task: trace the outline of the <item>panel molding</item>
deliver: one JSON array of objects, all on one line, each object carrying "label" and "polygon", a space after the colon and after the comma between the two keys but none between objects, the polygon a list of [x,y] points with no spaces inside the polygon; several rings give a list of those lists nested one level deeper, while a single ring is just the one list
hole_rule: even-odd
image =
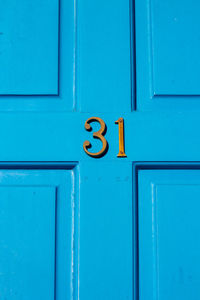
[{"label": "panel molding", "polygon": [[[136,104],[134,108],[134,100],[133,103],[133,109],[141,111],[181,111],[193,111],[200,110],[200,95],[189,95],[191,94],[184,95],[162,94],[162,95],[154,93],[153,74],[153,64],[152,33],[152,23],[151,0],[131,0],[133,8],[135,6],[135,24],[131,25],[134,37],[134,42],[133,46],[132,55],[133,56],[135,51],[135,58],[132,60],[137,59],[137,63],[134,71],[134,66],[132,61],[132,76],[133,78],[136,71]],[[132,82],[132,89],[134,89],[134,82]]]},{"label": "panel molding", "polygon": [[138,183],[139,171],[142,170],[200,170],[200,161],[192,162],[151,162],[145,161],[147,162],[133,162],[132,164],[133,176],[133,289],[134,299],[139,299],[139,243],[139,231],[138,226],[139,228],[138,211]]},{"label": "panel molding", "polygon": [[[80,198],[79,185],[79,166],[78,162],[34,162],[0,162],[0,170],[9,172],[14,173],[18,171],[20,172],[22,171],[27,172],[30,176],[32,171],[45,171],[45,176],[50,173],[55,177],[56,171],[61,171],[71,172],[68,176],[72,179],[70,180],[71,184],[67,192],[66,197],[63,198],[63,194],[66,190],[65,186],[63,186],[64,181],[63,179],[61,184],[56,178],[51,177],[51,181],[46,179],[45,179],[43,183],[27,184],[27,181],[21,185],[18,181],[16,184],[6,185],[4,181],[0,187],[17,187],[17,183],[21,187],[34,187],[55,188],[55,209],[56,217],[57,219],[58,203],[62,206],[63,203],[66,203],[66,198],[69,200],[68,204],[64,205],[67,216],[63,219],[61,215],[61,225],[63,220],[67,220],[66,233],[69,239],[68,243],[67,256],[67,266],[64,268],[67,269],[67,296],[71,299],[77,299],[78,292],[79,272],[79,217]],[[61,276],[61,286],[58,286],[58,295],[57,292],[57,280],[55,280],[55,286],[54,288],[55,294],[54,296],[59,299],[63,297],[59,291],[60,287],[62,290],[63,278],[63,273]],[[61,232],[57,231],[55,227],[56,232],[55,239],[57,239]],[[59,193],[61,193],[62,200],[63,201],[59,202]],[[61,248],[59,248],[61,252],[61,258],[63,253]],[[62,262],[58,262],[59,267]],[[62,212],[59,209],[58,213]],[[57,227],[57,222],[55,226]],[[55,261],[56,263],[56,256]]]},{"label": "panel molding", "polygon": [[[139,298],[144,299],[148,298],[153,299],[161,298],[164,299],[178,297],[188,298],[191,294],[195,300],[195,295],[200,293],[199,286],[195,284],[199,276],[199,271],[198,266],[200,262],[198,253],[200,248],[199,241],[195,239],[198,235],[200,227],[198,208],[199,210],[200,182],[200,169],[163,169],[158,170],[154,169],[150,170],[139,170],[138,177],[138,210],[139,272],[138,276],[139,288]],[[193,257],[193,260],[186,258]]]},{"label": "panel molding", "polygon": [[0,94],[0,112],[9,111],[9,112],[38,111],[58,112],[73,111],[78,109],[75,92],[76,76],[76,28],[76,0],[65,1],[63,0],[58,0],[59,9],[58,24],[58,92],[56,95],[48,94],[38,94],[34,95],[30,94],[16,94],[18,95],[10,94]]}]

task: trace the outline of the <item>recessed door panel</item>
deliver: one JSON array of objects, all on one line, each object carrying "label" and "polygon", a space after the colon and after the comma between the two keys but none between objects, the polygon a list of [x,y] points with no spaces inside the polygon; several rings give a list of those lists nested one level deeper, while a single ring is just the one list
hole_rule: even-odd
[{"label": "recessed door panel", "polygon": [[195,300],[200,297],[200,241],[199,237],[200,225],[199,213],[200,205],[200,170],[147,170],[139,172],[139,239],[139,300],[148,300],[158,299],[163,300],[174,299],[188,299]]},{"label": "recessed door panel", "polygon": [[164,1],[153,0],[150,4],[151,16],[151,23],[150,25],[152,33],[152,54],[153,76],[153,86],[155,95],[199,95],[200,93],[199,79],[200,75],[200,62],[199,55],[200,41],[198,28],[200,27],[199,10],[199,1],[195,0],[189,2],[185,0],[180,2],[172,0]]},{"label": "recessed door panel", "polygon": [[58,43],[59,27],[59,0],[36,0],[32,1],[28,0],[9,0],[1,2],[0,17],[0,95],[58,95],[58,51],[59,47]]},{"label": "recessed door panel", "polygon": [[199,31],[200,22],[198,13],[200,8],[199,1],[193,0],[189,2],[185,0],[181,1],[175,0],[161,1],[163,0],[154,0],[150,1],[144,0],[135,0],[135,16],[136,44],[135,42],[137,60],[136,65],[137,104],[137,109],[150,110],[183,110],[187,111],[200,109],[200,88],[199,84],[200,68],[199,50],[200,46]]},{"label": "recessed door panel", "polygon": [[9,0],[7,1],[2,1],[0,5],[0,105],[0,112],[7,111],[17,112],[26,111],[72,111],[77,104],[75,100],[74,86],[75,76],[74,70],[75,68],[75,8],[73,1],[53,0],[37,0],[33,1],[19,0]]},{"label": "recessed door panel", "polygon": [[54,271],[55,249],[55,207],[56,197],[55,188],[49,187],[20,186],[12,187],[0,187],[0,252],[1,262],[0,291],[2,299],[9,297],[13,299],[35,299],[40,297],[53,300],[54,290]]},{"label": "recessed door panel", "polygon": [[71,192],[72,186],[71,175],[71,171],[63,170],[1,170],[0,175],[0,262],[0,294],[2,299],[25,300],[45,299],[54,300],[55,296],[57,300],[69,299],[70,289],[71,233],[71,217],[72,213],[71,206]]}]

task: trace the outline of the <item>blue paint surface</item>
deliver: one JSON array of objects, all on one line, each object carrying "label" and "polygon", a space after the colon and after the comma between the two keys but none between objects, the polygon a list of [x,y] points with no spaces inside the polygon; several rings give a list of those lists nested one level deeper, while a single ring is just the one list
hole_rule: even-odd
[{"label": "blue paint surface", "polygon": [[[198,218],[199,198],[200,147],[199,128],[200,99],[199,78],[199,3],[195,0],[189,2],[148,0],[103,0],[91,1],[59,0],[23,1],[9,0],[0,4],[0,256],[0,300],[19,300],[47,299],[56,300],[149,300],[188,299],[195,300],[200,297],[199,284],[199,255],[200,245],[198,240],[199,224]],[[107,154],[99,159],[90,158],[83,150],[84,141],[89,140],[92,145],[91,152],[98,152],[102,147],[101,142],[93,138],[92,132],[99,130],[99,124],[94,124],[91,132],[85,130],[84,123],[89,117],[101,117],[108,127],[105,137],[109,145]],[[118,127],[115,123],[120,117],[124,117],[125,150],[127,158],[123,159],[117,158],[119,147]]]}]

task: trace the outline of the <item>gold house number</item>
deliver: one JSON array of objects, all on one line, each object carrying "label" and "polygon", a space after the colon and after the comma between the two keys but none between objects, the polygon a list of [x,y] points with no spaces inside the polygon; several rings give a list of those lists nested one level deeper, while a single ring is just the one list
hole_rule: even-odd
[{"label": "gold house number", "polygon": [[93,137],[96,139],[100,139],[103,145],[101,150],[99,152],[95,153],[89,152],[88,149],[92,147],[91,143],[89,141],[85,141],[83,145],[84,151],[90,156],[98,158],[98,157],[102,157],[107,151],[108,145],[107,141],[104,136],[104,135],[106,131],[106,125],[104,121],[100,118],[96,117],[92,117],[85,121],[85,128],[87,131],[91,131],[92,129],[91,125],[89,124],[92,122],[96,122],[100,123],[101,126],[99,131],[93,133]]},{"label": "gold house number", "polygon": [[[85,141],[83,145],[83,148],[86,153],[90,156],[95,158],[99,158],[105,155],[108,149],[108,143],[104,136],[106,132],[106,125],[104,121],[101,118],[97,117],[92,117],[88,119],[87,119],[85,123],[85,128],[87,131],[91,131],[92,129],[90,123],[94,122],[98,122],[99,123],[101,127],[100,127],[99,131],[93,133],[93,138],[101,140],[102,144],[102,149],[98,152],[94,153],[89,151],[88,149],[92,147],[91,143],[89,141]],[[124,120],[123,118],[119,118],[116,122],[115,120],[115,124],[118,124],[119,130],[119,152],[117,156],[118,157],[127,157],[125,153],[124,144]]]},{"label": "gold house number", "polygon": [[117,156],[118,157],[127,157],[125,153],[124,144],[124,120],[123,118],[119,118],[116,122],[115,120],[115,124],[118,124],[119,130],[119,152]]}]

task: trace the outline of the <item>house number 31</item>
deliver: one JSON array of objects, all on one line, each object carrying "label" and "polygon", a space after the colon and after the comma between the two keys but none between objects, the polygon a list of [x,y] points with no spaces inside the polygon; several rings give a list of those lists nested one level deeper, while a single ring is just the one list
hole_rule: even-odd
[{"label": "house number 31", "polygon": [[[102,146],[101,150],[95,153],[89,151],[89,150],[92,146],[90,142],[89,141],[85,141],[83,145],[84,150],[88,155],[92,157],[97,158],[101,157],[105,155],[108,149],[108,143],[105,137],[106,131],[106,125],[104,121],[101,118],[97,117],[92,117],[88,119],[87,119],[85,123],[85,129],[88,131],[92,131],[92,127],[91,127],[90,123],[94,122],[98,122],[100,125],[100,129],[96,132],[93,133],[93,137],[94,139],[98,139],[102,142]],[[124,120],[123,118],[119,118],[114,124],[118,124],[119,132],[119,152],[117,156],[118,157],[126,157],[125,151],[124,148]]]}]

